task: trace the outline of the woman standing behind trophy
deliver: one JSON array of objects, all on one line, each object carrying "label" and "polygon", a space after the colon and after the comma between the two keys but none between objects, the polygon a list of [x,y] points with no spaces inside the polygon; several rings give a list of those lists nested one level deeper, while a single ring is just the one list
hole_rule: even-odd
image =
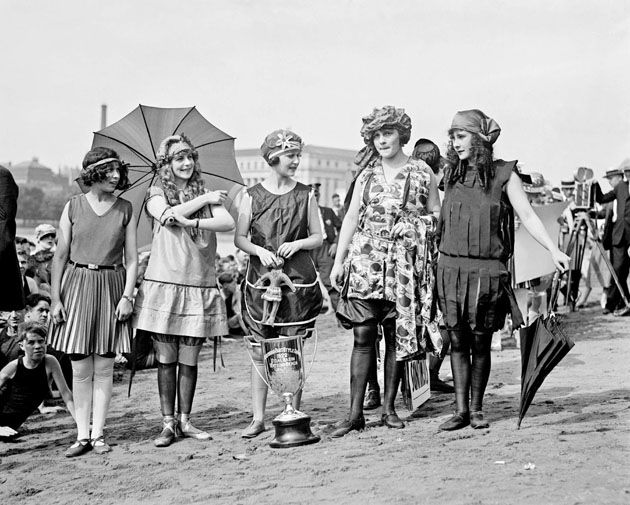
[{"label": "woman standing behind trophy", "polygon": [[438,213],[440,204],[434,173],[423,161],[410,159],[401,149],[410,139],[411,121],[405,110],[386,105],[363,118],[361,134],[367,146],[357,155],[358,163],[363,169],[354,186],[350,204],[341,229],[337,253],[331,275],[332,282],[338,287],[345,279],[336,315],[344,328],[353,328],[354,342],[350,366],[351,380],[350,416],[338,426],[331,436],[339,437],[364,428],[363,403],[370,365],[374,360],[377,325],[382,325],[385,345],[383,424],[391,428],[404,428],[404,423],[395,412],[394,403],[405,360],[419,354],[427,347],[418,328],[419,316],[428,317],[432,303],[433,279],[432,261],[435,256],[436,217],[432,213]]},{"label": "woman standing behind trophy", "polygon": [[[277,130],[266,136],[261,148],[262,156],[271,168],[271,173],[265,180],[248,189],[242,198],[234,242],[238,248],[249,254],[249,262],[244,287],[243,318],[253,338],[251,343],[254,366],[251,373],[253,420],[241,435],[245,438],[254,438],[265,430],[264,419],[267,394],[267,385],[263,379],[264,371],[260,345],[256,341],[283,336],[307,335],[308,330],[314,327],[315,320],[322,306],[322,298],[315,269],[308,251],[321,246],[323,239],[317,203],[311,192],[311,188],[293,179],[301,158],[303,143],[299,136],[288,130]],[[279,274],[284,272],[296,289],[281,288],[281,298],[277,303],[275,316],[270,319],[265,307],[265,289],[255,286],[260,279],[274,270]],[[294,396],[294,407],[298,409],[301,391]]]},{"label": "woman standing behind trophy", "polygon": [[[469,425],[473,428],[485,428],[489,426],[482,413],[482,400],[489,376],[491,363],[490,350],[492,333],[503,328],[506,314],[510,311],[515,329],[524,322],[515,299],[506,262],[512,256],[514,243],[514,209],[530,234],[550,252],[557,269],[567,269],[569,258],[559,250],[528,202],[514,161],[493,160],[493,145],[501,131],[497,123],[479,110],[469,110],[456,113],[449,131],[450,139],[447,157],[450,164],[445,175],[445,196],[440,217],[440,257],[438,265],[437,283],[440,306],[451,341],[451,363],[455,388],[457,413],[440,426],[440,430],[456,430]],[[469,412],[469,394],[472,404]]]},{"label": "woman standing behind trophy", "polygon": [[[192,425],[190,417],[198,373],[198,357],[205,338],[228,333],[226,307],[216,283],[214,264],[216,249],[216,232],[233,230],[234,221],[222,204],[226,196],[225,191],[210,191],[204,187],[196,151],[190,141],[183,135],[174,135],[163,140],[158,151],[160,185],[149,187],[146,208],[154,224],[153,240],[149,262],[137,296],[133,323],[136,328],[154,333],[154,342],[158,363],[158,387],[164,429],[154,441],[155,447],[168,447],[178,435],[207,441],[212,436]],[[176,396],[178,400],[178,416],[174,416]]]}]

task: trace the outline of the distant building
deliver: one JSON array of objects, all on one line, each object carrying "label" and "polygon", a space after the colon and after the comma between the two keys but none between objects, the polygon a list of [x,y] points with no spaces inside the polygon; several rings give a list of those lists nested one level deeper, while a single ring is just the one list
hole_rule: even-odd
[{"label": "distant building", "polygon": [[[303,150],[301,162],[296,174],[296,179],[305,184],[320,183],[320,205],[330,206],[332,195],[338,193],[343,198],[356,170],[354,163],[356,151],[352,150],[307,145]],[[263,180],[269,173],[270,168],[261,156],[259,149],[240,149],[235,152],[238,166],[245,183],[249,187]]]},{"label": "distant building", "polygon": [[39,162],[38,158],[34,157],[32,160],[19,163],[13,165],[11,164],[5,165],[11,172],[17,184],[24,187],[38,187],[48,192],[55,193],[61,193],[68,190],[72,183],[72,170],[66,169],[66,173],[62,175],[54,173],[52,170]]}]

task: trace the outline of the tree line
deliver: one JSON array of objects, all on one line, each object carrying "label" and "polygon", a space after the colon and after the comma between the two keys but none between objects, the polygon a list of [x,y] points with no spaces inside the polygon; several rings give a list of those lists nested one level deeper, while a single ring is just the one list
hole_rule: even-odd
[{"label": "tree line", "polygon": [[66,203],[71,196],[80,193],[79,188],[71,188],[61,193],[47,194],[42,188],[33,186],[19,186],[19,192],[17,218],[26,221],[57,220],[59,219]]}]

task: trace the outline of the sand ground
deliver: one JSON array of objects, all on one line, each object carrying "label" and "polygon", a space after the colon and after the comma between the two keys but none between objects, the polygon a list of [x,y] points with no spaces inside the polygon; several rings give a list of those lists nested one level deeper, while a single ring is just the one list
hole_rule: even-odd
[{"label": "sand ground", "polygon": [[[541,388],[520,430],[516,429],[520,389],[520,350],[512,348],[493,353],[493,365],[485,406],[491,429],[475,431],[469,428],[447,434],[436,429],[454,410],[452,395],[435,396],[414,414],[399,405],[398,411],[408,424],[404,430],[391,430],[379,425],[380,409],[367,414],[368,429],[334,441],[328,436],[334,423],[344,418],[348,408],[349,360],[352,343],[351,333],[338,328],[332,316],[323,316],[319,322],[319,349],[303,398],[303,410],[313,417],[313,431],[323,436],[320,444],[284,450],[271,449],[272,429],[250,442],[240,438],[240,431],[249,423],[249,361],[241,341],[226,342],[222,347],[226,367],[213,372],[211,346],[204,348],[194,412],[195,424],[212,432],[213,441],[182,440],[165,449],[155,449],[151,440],[161,429],[155,369],[137,373],[131,397],[127,398],[127,376],[116,383],[106,432],[114,452],[101,456],[91,453],[77,459],[65,459],[63,453],[76,437],[73,422],[67,414],[32,417],[24,427],[23,434],[15,443],[0,443],[0,504],[36,504],[235,503],[242,504],[315,503],[356,504],[630,504],[630,319],[602,315],[598,304],[567,315],[565,331],[574,337],[576,345]],[[267,427],[280,409],[280,400],[275,395],[268,398]],[[450,374],[446,362],[441,375]]]}]

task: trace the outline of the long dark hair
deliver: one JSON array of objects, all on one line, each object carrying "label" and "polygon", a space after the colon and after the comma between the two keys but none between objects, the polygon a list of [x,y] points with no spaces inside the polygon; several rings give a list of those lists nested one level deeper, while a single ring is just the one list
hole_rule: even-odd
[{"label": "long dark hair", "polygon": [[460,160],[450,140],[447,148],[446,157],[449,163],[446,169],[445,178],[446,182],[451,185],[458,181],[464,181],[468,167],[473,167],[477,169],[481,185],[484,190],[488,189],[495,174],[493,162],[493,148],[492,144],[483,140],[478,134],[470,132],[472,136],[471,145],[471,152],[470,157],[466,160]]}]

